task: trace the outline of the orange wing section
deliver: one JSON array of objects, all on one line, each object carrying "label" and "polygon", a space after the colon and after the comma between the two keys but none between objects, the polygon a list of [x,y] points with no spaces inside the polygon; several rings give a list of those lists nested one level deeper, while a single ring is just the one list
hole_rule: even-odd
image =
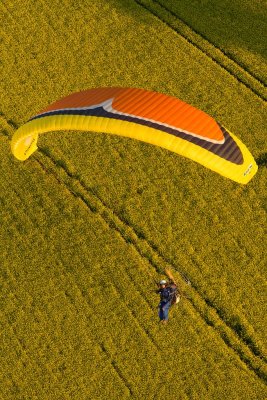
[{"label": "orange wing section", "polygon": [[190,105],[174,97],[155,92],[133,88],[99,88],[97,89],[92,89],[72,94],[63,99],[57,101],[44,109],[41,113],[68,108],[74,108],[89,107],[103,102],[109,99],[114,99],[112,106],[117,111],[158,122],[161,124],[167,124],[178,129],[194,133],[204,138],[220,141],[224,139],[222,131],[214,119],[202,111],[197,109]]},{"label": "orange wing section", "polygon": [[74,108],[87,107],[101,103],[111,98],[113,98],[119,93],[128,89],[120,88],[94,88],[96,89],[91,89],[75,93],[72,94],[53,103],[40,112],[40,114],[50,111],[68,108]]},{"label": "orange wing section", "polygon": [[125,93],[121,93],[114,99],[113,106],[116,110],[156,121],[170,125],[176,128],[188,131],[201,136],[204,138],[214,139],[220,141],[224,139],[222,132],[215,120],[203,112],[176,98],[155,92],[144,91],[139,89],[125,89]]}]

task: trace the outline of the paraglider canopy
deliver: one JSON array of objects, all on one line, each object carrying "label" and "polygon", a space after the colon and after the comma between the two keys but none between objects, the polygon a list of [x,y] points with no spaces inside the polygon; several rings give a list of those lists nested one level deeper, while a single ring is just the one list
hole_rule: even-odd
[{"label": "paraglider canopy", "polygon": [[166,149],[191,159],[220,174],[237,182],[245,184],[257,173],[257,164],[246,146],[234,135],[204,112],[174,97],[151,91],[134,88],[118,88],[97,88],[75,93],[61,99],[50,105],[32,118],[17,130],[12,138],[11,147],[14,156],[21,161],[26,160],[37,148],[38,134],[51,131],[78,130],[110,133],[143,141]]}]

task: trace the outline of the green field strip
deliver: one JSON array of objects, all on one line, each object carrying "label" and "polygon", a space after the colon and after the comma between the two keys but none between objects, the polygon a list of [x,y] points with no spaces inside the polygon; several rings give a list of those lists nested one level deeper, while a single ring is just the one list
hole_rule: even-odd
[{"label": "green field strip", "polygon": [[[135,248],[141,257],[145,257],[158,273],[163,273],[164,269],[170,267],[174,269],[181,275],[174,265],[168,263],[161,255],[156,253],[155,248],[151,248],[150,244],[143,238],[140,239],[132,227],[128,226],[94,194],[90,193],[90,189],[84,187],[80,180],[73,178],[70,172],[61,165],[59,171],[64,172],[64,183],[76,197],[79,197],[88,208],[102,217],[111,229],[115,229],[127,243],[131,243]],[[235,351],[243,362],[261,379],[267,380],[267,371],[265,371],[265,366],[262,360],[265,357],[256,353],[253,345],[252,347],[249,340],[245,342],[241,335],[234,331],[231,326],[228,326],[227,322],[221,319],[219,311],[215,308],[211,304],[207,305],[207,300],[203,299],[195,284],[192,284],[191,299],[195,308],[206,322],[216,330],[223,339],[227,345]],[[57,162],[49,157],[50,167],[57,167]],[[51,165],[51,160],[54,165]]]},{"label": "green field strip", "polygon": [[149,12],[174,31],[180,36],[182,36],[186,41],[204,54],[238,81],[242,84],[260,99],[265,102],[267,101],[267,90],[265,84],[260,79],[255,76],[243,66],[228,56],[223,50],[212,43],[202,35],[197,32],[174,13],[157,1],[147,0],[134,0],[134,2],[142,7]]}]

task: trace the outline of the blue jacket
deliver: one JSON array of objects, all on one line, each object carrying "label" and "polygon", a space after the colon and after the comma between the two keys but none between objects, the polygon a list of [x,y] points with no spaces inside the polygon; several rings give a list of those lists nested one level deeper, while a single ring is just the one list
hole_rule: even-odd
[{"label": "blue jacket", "polygon": [[164,287],[166,288],[159,289],[158,292],[160,295],[160,301],[164,303],[166,303],[172,300],[172,289],[169,287]]}]

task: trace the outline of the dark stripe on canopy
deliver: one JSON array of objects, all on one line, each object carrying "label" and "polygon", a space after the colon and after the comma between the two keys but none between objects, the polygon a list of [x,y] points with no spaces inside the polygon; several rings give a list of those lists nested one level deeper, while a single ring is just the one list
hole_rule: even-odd
[{"label": "dark stripe on canopy", "polygon": [[215,144],[203,139],[192,136],[177,129],[170,128],[155,122],[146,120],[132,116],[118,114],[106,111],[102,106],[96,108],[80,109],[64,109],[56,110],[41,114],[36,116],[31,119],[32,120],[48,116],[63,115],[73,115],[90,116],[103,117],[126,121],[150,127],[170,134],[195,144],[201,147],[226,160],[238,165],[243,165],[243,156],[237,144],[224,127],[217,123],[223,133],[225,140],[224,144]]}]

